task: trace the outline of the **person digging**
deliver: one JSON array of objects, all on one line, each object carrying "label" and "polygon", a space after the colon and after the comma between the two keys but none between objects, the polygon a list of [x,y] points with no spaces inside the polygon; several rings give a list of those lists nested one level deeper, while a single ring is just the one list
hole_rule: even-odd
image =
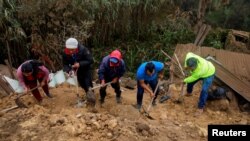
[{"label": "person digging", "polygon": [[49,72],[47,68],[40,62],[36,60],[30,60],[26,61],[19,66],[17,70],[17,76],[20,84],[24,89],[25,92],[23,93],[27,93],[29,89],[35,89],[31,91],[33,95],[38,102],[40,104],[41,104],[43,99],[37,87],[37,81],[38,81],[40,86],[41,86],[47,97],[52,98],[52,96],[49,92],[48,84],[48,80]]},{"label": "person digging", "polygon": [[100,88],[100,104],[102,105],[104,102],[106,95],[106,91],[107,85],[105,85],[106,83],[111,82],[112,82],[111,85],[114,90],[115,90],[116,96],[116,101],[117,103],[121,103],[121,95],[120,84],[119,79],[124,75],[125,71],[125,63],[123,59],[122,58],[121,52],[118,50],[114,50],[108,55],[103,58],[101,63],[99,67],[98,74],[101,85],[103,85],[104,86]]},{"label": "person digging", "polygon": [[163,77],[164,63],[156,61],[152,61],[148,62],[145,62],[141,64],[137,70],[136,79],[137,77],[137,103],[136,107],[140,112],[141,110],[144,91],[145,90],[149,93],[151,98],[153,98],[152,105],[155,106],[156,104],[156,99],[159,92],[159,90],[158,88],[155,94],[154,92],[158,83],[158,78],[162,79]]},{"label": "person digging", "polygon": [[62,55],[63,61],[63,71],[67,73],[68,73],[69,76],[73,74],[76,74],[78,83],[79,83],[86,93],[87,100],[88,104],[92,107],[94,107],[96,102],[94,92],[93,92],[90,90],[93,86],[92,82],[91,67],[94,62],[93,57],[89,50],[84,46],[79,43],[78,42],[75,38],[68,38],[65,43],[65,48]]},{"label": "person digging", "polygon": [[214,79],[215,72],[215,68],[213,64],[205,59],[193,53],[189,52],[190,53],[187,53],[184,66],[186,71],[188,71],[190,75],[184,79],[183,83],[187,83],[187,92],[186,96],[190,96],[192,95],[193,87],[197,82],[201,80],[202,82],[202,88],[200,94],[198,105],[198,108],[194,116],[198,116],[202,114],[207,100],[208,95],[208,91]]}]

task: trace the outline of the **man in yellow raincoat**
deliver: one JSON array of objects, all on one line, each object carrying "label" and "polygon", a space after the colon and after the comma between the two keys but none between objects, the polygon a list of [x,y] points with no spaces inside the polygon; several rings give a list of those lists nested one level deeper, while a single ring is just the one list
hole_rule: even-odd
[{"label": "man in yellow raincoat", "polygon": [[189,96],[191,95],[193,90],[193,86],[200,80],[202,80],[202,88],[199,99],[198,105],[198,109],[195,115],[196,116],[200,115],[202,113],[205,106],[208,95],[208,91],[213,81],[215,73],[215,68],[213,64],[205,59],[193,53],[189,52],[190,53],[187,53],[185,60],[185,69],[190,72],[190,75],[184,79],[184,82],[187,83],[187,96]]}]

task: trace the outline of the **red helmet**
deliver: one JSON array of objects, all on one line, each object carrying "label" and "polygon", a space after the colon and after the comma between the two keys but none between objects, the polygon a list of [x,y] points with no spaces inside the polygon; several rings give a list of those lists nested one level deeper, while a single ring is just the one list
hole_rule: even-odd
[{"label": "red helmet", "polygon": [[119,50],[115,50],[111,52],[109,62],[110,60],[110,66],[119,66],[120,62],[120,61],[122,58],[121,52]]}]

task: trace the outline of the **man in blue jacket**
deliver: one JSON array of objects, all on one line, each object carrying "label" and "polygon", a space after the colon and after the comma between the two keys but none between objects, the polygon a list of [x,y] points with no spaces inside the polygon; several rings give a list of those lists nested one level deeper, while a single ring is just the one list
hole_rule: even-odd
[{"label": "man in blue jacket", "polygon": [[[161,78],[162,80],[163,76],[164,65],[162,62],[154,61],[149,61],[151,62],[146,62],[141,64],[137,71],[137,76],[136,74],[137,82],[137,109],[141,109],[143,97],[144,90],[146,90],[150,95],[153,99],[153,106],[157,105],[156,104],[156,101],[155,101],[159,92],[159,90],[158,89],[155,95],[154,92],[158,83],[158,78]],[[148,85],[149,83],[149,87]]]},{"label": "man in blue jacket", "polygon": [[[119,50],[115,50],[111,52],[111,54],[103,58],[98,71],[99,79],[102,85],[105,85],[105,83],[112,82],[111,85],[114,89],[116,94],[116,101],[117,103],[121,103],[121,93],[119,81],[119,78],[122,77],[125,72],[125,64],[120,51]],[[104,86],[100,88],[100,101],[102,105],[106,96],[106,90],[107,86]]]}]

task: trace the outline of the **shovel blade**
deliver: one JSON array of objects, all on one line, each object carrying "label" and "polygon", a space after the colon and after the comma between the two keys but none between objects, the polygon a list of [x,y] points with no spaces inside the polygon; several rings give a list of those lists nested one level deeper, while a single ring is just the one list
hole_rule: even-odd
[{"label": "shovel blade", "polygon": [[29,108],[18,98],[14,100],[16,101],[15,102],[18,107],[23,108]]},{"label": "shovel blade", "polygon": [[77,101],[76,108],[80,108],[84,106],[84,102],[81,98],[79,94],[77,94]]},{"label": "shovel blade", "polygon": [[153,117],[148,114],[150,113],[144,112],[143,115],[149,119],[151,120],[155,120],[154,119]]},{"label": "shovel blade", "polygon": [[87,102],[91,105],[95,105],[96,101],[95,94],[92,90],[89,90],[86,94]]},{"label": "shovel blade", "polygon": [[147,119],[154,120],[154,118],[149,115],[145,117],[149,118]]},{"label": "shovel blade", "polygon": [[76,106],[77,108],[81,108],[84,107],[84,106],[86,102],[87,101],[82,101],[84,100],[80,99],[80,97],[78,97]]},{"label": "shovel blade", "polygon": [[144,108],[142,105],[143,112],[141,112],[143,116],[144,116],[151,120],[153,120],[155,119],[151,116],[149,114]]},{"label": "shovel blade", "polygon": [[80,108],[84,106],[84,105],[81,101],[77,100],[76,108]]},{"label": "shovel blade", "polygon": [[181,96],[175,101],[175,103],[180,104],[184,102],[184,98],[185,97]]}]

